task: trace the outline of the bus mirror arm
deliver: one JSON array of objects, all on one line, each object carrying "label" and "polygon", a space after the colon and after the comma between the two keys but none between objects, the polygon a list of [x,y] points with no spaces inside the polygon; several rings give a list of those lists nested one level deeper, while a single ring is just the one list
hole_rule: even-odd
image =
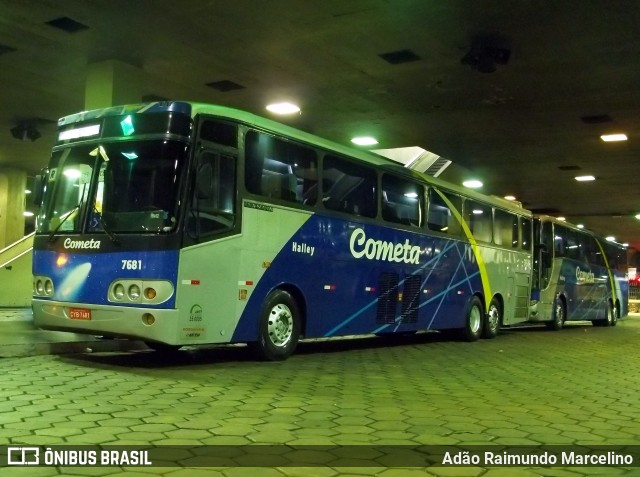
[{"label": "bus mirror arm", "polygon": [[34,180],[32,200],[32,204],[37,207],[41,206],[43,195],[45,182],[45,178],[47,175],[47,170],[43,168],[41,174],[35,176]]}]

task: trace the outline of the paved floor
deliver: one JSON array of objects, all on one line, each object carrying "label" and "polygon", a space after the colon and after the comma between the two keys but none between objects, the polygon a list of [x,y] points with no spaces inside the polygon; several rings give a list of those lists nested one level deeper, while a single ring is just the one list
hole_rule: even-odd
[{"label": "paved floor", "polygon": [[[206,467],[198,467],[195,460],[182,460],[187,467],[12,467],[0,469],[1,476],[83,475],[200,477],[377,475],[384,477],[404,476],[561,477],[640,475],[639,462],[629,466],[529,466],[515,467],[422,465],[420,447],[469,445],[472,453],[487,449],[498,452],[505,446],[565,445],[570,446],[640,446],[640,316],[634,315],[612,328],[598,328],[584,322],[557,332],[534,328],[504,331],[497,339],[470,343],[458,342],[434,333],[392,341],[369,339],[301,344],[298,353],[283,363],[254,362],[242,347],[226,347],[164,355],[144,350],[109,352],[70,349],[70,353],[0,358],[0,446],[112,445],[157,446],[166,454],[195,448],[205,453],[218,448],[223,458]],[[280,455],[296,449],[301,462],[314,462],[303,467],[281,465]],[[254,450],[258,443],[268,456],[235,460],[238,453]],[[12,340],[1,334],[0,349]]]}]

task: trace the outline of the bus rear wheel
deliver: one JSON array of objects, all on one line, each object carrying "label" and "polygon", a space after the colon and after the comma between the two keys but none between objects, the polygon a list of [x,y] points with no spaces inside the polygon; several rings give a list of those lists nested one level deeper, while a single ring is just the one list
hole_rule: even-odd
[{"label": "bus rear wheel", "polygon": [[297,346],[300,334],[300,314],[298,305],[289,292],[282,290],[275,290],[268,295],[263,306],[260,319],[259,337],[255,347],[258,357],[263,360],[273,361],[284,360],[292,354]]},{"label": "bus rear wheel", "polygon": [[467,306],[465,318],[465,326],[460,330],[462,339],[470,342],[478,340],[482,334],[485,320],[484,317],[484,308],[481,300],[477,296],[473,296]]},{"label": "bus rear wheel", "polygon": [[591,321],[594,326],[600,326],[604,327],[615,326],[617,323],[617,318],[615,309],[612,304],[607,302],[605,311],[606,315],[604,319],[595,320]]},{"label": "bus rear wheel", "polygon": [[498,335],[500,328],[502,324],[502,313],[500,303],[497,298],[494,297],[491,301],[489,307],[487,315],[486,320],[483,327],[482,336],[483,338],[490,339],[494,338]]}]

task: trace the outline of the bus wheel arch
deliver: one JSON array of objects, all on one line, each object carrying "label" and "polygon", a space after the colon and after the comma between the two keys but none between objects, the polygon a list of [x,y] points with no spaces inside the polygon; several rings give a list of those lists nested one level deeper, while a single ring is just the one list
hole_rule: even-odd
[{"label": "bus wheel arch", "polygon": [[259,358],[268,361],[275,361],[287,359],[296,349],[302,329],[302,316],[301,305],[290,287],[279,287],[271,291],[266,297],[260,312],[259,321],[258,341],[253,346]]},{"label": "bus wheel arch", "polygon": [[479,295],[473,295],[468,302],[465,311],[465,321],[464,325],[460,330],[461,337],[463,340],[471,342],[479,339],[483,333],[484,325],[486,321],[485,308],[483,301]]},{"label": "bus wheel arch", "polygon": [[503,323],[503,316],[504,304],[501,295],[496,295],[492,298],[487,311],[486,318],[482,327],[482,337],[488,339],[495,338],[498,334]]}]

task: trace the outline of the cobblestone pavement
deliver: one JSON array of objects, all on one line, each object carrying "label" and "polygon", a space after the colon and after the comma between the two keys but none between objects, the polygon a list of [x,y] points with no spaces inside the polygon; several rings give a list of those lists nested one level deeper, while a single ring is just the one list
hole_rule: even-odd
[{"label": "cobblestone pavement", "polygon": [[[236,477],[374,475],[385,477],[403,476],[562,477],[640,475],[640,467],[489,467],[415,466],[415,446],[466,445],[475,444],[496,450],[505,445],[640,445],[640,316],[621,321],[616,328],[598,328],[586,323],[569,326],[557,333],[539,327],[505,331],[496,339],[466,344],[432,333],[395,340],[372,339],[306,343],[288,361],[272,363],[254,362],[243,347],[230,347],[180,352],[172,356],[146,351],[46,355],[0,359],[0,445],[112,445],[223,446],[226,452],[247,445],[274,444],[264,448],[277,454],[288,446],[336,446],[343,458],[328,465],[301,467],[267,465],[268,461],[245,461],[242,467],[13,467],[0,469],[2,477],[63,475],[86,476],[110,475],[190,477],[213,476]],[[396,446],[382,466],[358,465],[380,446]],[[308,449],[322,461],[322,447]]]}]

